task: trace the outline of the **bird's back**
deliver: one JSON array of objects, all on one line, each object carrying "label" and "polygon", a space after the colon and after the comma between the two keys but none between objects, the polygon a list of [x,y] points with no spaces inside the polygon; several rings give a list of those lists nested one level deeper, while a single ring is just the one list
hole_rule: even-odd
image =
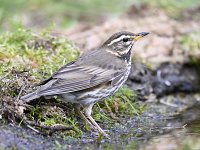
[{"label": "bird's back", "polygon": [[[113,56],[109,53],[101,53],[101,49],[99,49],[87,53],[72,63],[70,63],[66,65],[60,69],[40,86],[35,92],[26,95],[20,98],[26,101],[30,101],[39,97],[43,96],[60,95],[68,93],[73,93],[79,91],[87,90],[97,86],[105,83],[115,81],[113,80],[119,76],[124,76],[120,73],[125,72],[122,70],[126,69],[126,65],[122,63],[120,59],[113,58]],[[121,65],[118,64],[120,63]]]}]

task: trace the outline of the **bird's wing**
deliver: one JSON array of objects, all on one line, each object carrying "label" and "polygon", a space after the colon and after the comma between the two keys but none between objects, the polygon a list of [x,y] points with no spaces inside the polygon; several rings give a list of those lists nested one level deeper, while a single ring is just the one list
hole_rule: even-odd
[{"label": "bird's wing", "polygon": [[69,64],[71,65],[67,65],[63,67],[48,80],[37,92],[38,95],[53,95],[66,93],[73,92],[90,88],[98,85],[104,83],[111,81],[110,82],[121,75],[120,71],[112,69],[108,69],[105,65],[104,68],[100,67],[81,64],[81,65],[74,63]]}]

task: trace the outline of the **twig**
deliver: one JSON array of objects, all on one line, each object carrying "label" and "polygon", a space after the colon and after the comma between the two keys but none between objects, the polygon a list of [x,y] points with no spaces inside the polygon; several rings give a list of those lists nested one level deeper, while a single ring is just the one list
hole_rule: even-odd
[{"label": "twig", "polygon": [[11,70],[7,72],[4,76],[0,78],[0,80],[2,80],[8,76],[12,71],[13,70]]},{"label": "twig", "polygon": [[26,86],[24,84],[21,88],[16,100],[17,101],[19,101],[21,95],[23,90],[24,90]]},{"label": "twig", "polygon": [[38,133],[40,133],[38,130],[29,125],[26,126],[35,132]]},{"label": "twig", "polygon": [[30,109],[33,108],[35,107],[25,103],[18,103],[19,106],[23,106]]},{"label": "twig", "polygon": [[180,107],[176,104],[175,104],[162,100],[160,100],[160,103],[171,107],[176,107],[174,108]]},{"label": "twig", "polygon": [[165,126],[167,127],[162,127],[158,128],[160,127],[151,128],[151,130],[157,130],[157,129],[161,130],[165,130],[170,131],[176,129],[186,129],[184,128],[188,125],[186,124],[182,126],[176,126],[172,127],[174,126],[169,127]]},{"label": "twig", "polygon": [[52,133],[58,131],[73,130],[73,127],[68,127],[61,125],[50,126],[40,125],[37,123],[29,121],[25,121],[26,125],[27,123],[27,128],[29,126],[33,126],[38,127],[45,130],[49,130],[51,134]]}]

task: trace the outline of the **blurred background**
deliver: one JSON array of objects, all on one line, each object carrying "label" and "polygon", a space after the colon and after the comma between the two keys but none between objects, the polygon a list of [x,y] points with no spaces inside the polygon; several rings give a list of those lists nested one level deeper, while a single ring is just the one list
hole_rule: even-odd
[{"label": "blurred background", "polygon": [[189,49],[192,47],[193,51],[197,56],[200,38],[199,34],[200,2],[199,0],[151,0],[153,1],[143,0],[139,1],[133,0],[111,0],[107,1],[103,0],[42,0],[16,0],[14,1],[0,0],[0,32],[14,31],[20,27],[28,28],[37,33],[47,30],[51,30],[52,34],[59,35],[63,35],[70,40],[77,44],[81,51],[86,51],[94,48],[98,46],[109,36],[116,32],[123,30],[128,30],[134,32],[139,32],[143,31],[152,32],[151,37],[136,45],[136,55],[138,55],[145,61],[158,65],[161,63],[170,61],[177,62],[182,62],[189,59],[182,53],[190,53]]},{"label": "blurred background", "polygon": [[[139,1],[135,0],[111,0],[107,1],[103,0],[50,0],[14,0],[16,1],[0,0],[0,32],[4,32],[8,30],[15,30],[18,26],[22,25],[30,28],[36,30],[40,30],[44,28],[53,26],[57,29],[65,29],[71,28],[79,23],[82,23],[92,25],[99,24],[105,21],[105,20],[114,18],[119,16],[129,11],[132,5],[135,5],[136,8],[141,5],[154,6],[161,9],[165,11],[171,16],[175,18],[179,17],[183,14],[184,10],[190,9],[194,7],[198,7],[200,2],[199,0],[151,0],[153,1],[143,0]],[[142,9],[138,11],[147,11]]]}]

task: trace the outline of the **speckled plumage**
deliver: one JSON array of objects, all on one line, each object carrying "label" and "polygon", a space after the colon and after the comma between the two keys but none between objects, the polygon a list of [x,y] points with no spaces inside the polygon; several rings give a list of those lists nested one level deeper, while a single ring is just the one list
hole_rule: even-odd
[{"label": "speckled plumage", "polygon": [[61,97],[64,101],[68,102],[77,103],[78,109],[81,104],[85,109],[85,114],[81,113],[88,123],[98,129],[98,131],[106,136],[105,132],[101,129],[91,116],[92,107],[95,103],[104,99],[107,97],[112,95],[121,87],[128,77],[130,71],[131,65],[131,53],[132,47],[138,37],[143,37],[149,33],[134,34],[130,32],[123,31],[115,34],[108,39],[103,45],[96,49],[87,53],[80,57],[76,60],[66,65],[61,68],[48,79],[41,83],[39,88],[34,92],[21,97],[22,100],[28,102],[34,99],[40,98],[42,96],[52,96],[57,95]]}]

